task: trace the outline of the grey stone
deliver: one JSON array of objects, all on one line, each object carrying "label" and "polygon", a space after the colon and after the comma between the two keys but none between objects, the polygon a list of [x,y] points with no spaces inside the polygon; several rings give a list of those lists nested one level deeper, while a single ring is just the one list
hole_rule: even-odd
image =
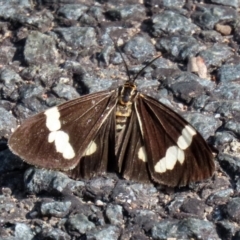
[{"label": "grey stone", "polygon": [[206,47],[199,43],[194,37],[183,35],[179,36],[161,37],[156,44],[156,48],[161,51],[165,51],[171,55],[174,59],[179,60],[186,60],[193,56],[194,56],[202,50],[206,48]]},{"label": "grey stone", "polygon": [[123,215],[122,211],[123,211],[122,207],[119,205],[113,205],[111,204],[107,206],[106,211],[106,216],[111,224],[120,226],[121,225],[123,224]]},{"label": "grey stone", "polygon": [[106,13],[108,17],[115,20],[130,19],[134,19],[134,20],[143,18],[144,17],[146,13],[145,14],[145,9],[142,5],[138,4],[131,4],[133,5],[128,5],[121,7],[120,6],[116,7],[113,9],[107,11]]},{"label": "grey stone", "polygon": [[61,15],[62,15],[66,18],[72,20],[77,20],[87,11],[88,7],[88,6],[81,4],[66,4],[68,5],[64,5],[58,10],[58,14]]},{"label": "grey stone", "polygon": [[27,225],[23,223],[17,223],[15,227],[15,238],[19,240],[30,240],[34,238],[34,234],[32,232],[31,228]]},{"label": "grey stone", "polygon": [[168,10],[166,10],[160,14],[155,15],[152,19],[153,25],[153,33],[155,37],[161,36],[161,35],[165,33],[172,34],[181,32],[181,34],[192,34],[199,29],[195,24],[190,21],[192,20],[176,12]]},{"label": "grey stone", "polygon": [[43,232],[41,234],[42,239],[59,240],[71,240],[71,237],[65,232],[57,228],[50,228],[52,229],[48,229],[44,231],[43,229]]},{"label": "grey stone", "polygon": [[81,214],[77,214],[73,216],[70,216],[66,223],[66,228],[67,226],[68,231],[76,231],[80,233],[81,234],[83,234],[95,228],[95,224],[88,220],[88,219],[85,215]]},{"label": "grey stone", "polygon": [[163,6],[166,7],[171,7],[175,8],[176,7],[180,8],[184,6],[185,2],[185,0],[163,0],[162,3]]},{"label": "grey stone", "polygon": [[224,204],[227,200],[228,202],[229,197],[233,195],[233,193],[234,193],[232,189],[228,188],[229,189],[225,189],[216,191],[209,196],[207,200],[207,203],[210,204]]},{"label": "grey stone", "polygon": [[30,65],[34,65],[43,63],[47,62],[52,63],[56,63],[58,59],[58,52],[55,46],[56,43],[52,37],[46,35],[36,31],[32,31],[28,36],[24,50],[24,58],[27,64]]},{"label": "grey stone", "polygon": [[185,239],[196,238],[200,240],[201,239],[212,239],[216,240],[220,239],[217,234],[216,230],[213,224],[210,222],[203,220],[202,220],[191,218],[187,219],[181,220],[163,220],[157,224],[152,228],[151,237],[152,235],[153,239],[158,240],[170,238],[176,238],[180,239],[181,238]]},{"label": "grey stone", "polygon": [[84,27],[72,26],[74,27],[64,28],[57,28],[53,30],[60,35],[67,44],[69,46],[70,46],[75,49],[82,48],[86,48],[97,45],[96,44],[96,33],[94,28],[90,27]]},{"label": "grey stone", "polygon": [[119,239],[120,235],[120,229],[116,226],[108,226],[105,228],[88,234],[88,235],[91,240],[91,237],[96,240],[115,240]]},{"label": "grey stone", "polygon": [[16,73],[13,69],[9,68],[5,68],[0,71],[0,88],[2,92],[2,97],[6,99],[17,100],[17,84],[21,83],[22,81],[22,80],[18,73]]},{"label": "grey stone", "polygon": [[68,214],[71,206],[71,202],[70,201],[60,202],[55,201],[53,202],[45,202],[41,204],[40,210],[42,215],[45,216],[63,217],[67,214]]},{"label": "grey stone", "polygon": [[216,3],[221,5],[230,6],[237,8],[238,8],[239,4],[239,1],[237,0],[230,0],[232,1],[224,0],[211,0],[212,3]]},{"label": "grey stone", "polygon": [[50,192],[54,190],[57,191],[62,192],[63,190],[67,185],[68,184],[72,182],[74,180],[69,179],[66,175],[60,172],[55,171],[38,169],[30,168],[25,173],[24,179],[26,190],[29,192],[36,194],[42,191],[46,191]]},{"label": "grey stone", "polygon": [[142,36],[138,35],[139,36],[136,36],[130,40],[124,45],[124,49],[123,49],[126,54],[130,54],[134,59],[144,60],[155,55],[155,48],[153,44],[151,42],[146,36]]},{"label": "grey stone", "polygon": [[67,100],[71,100],[76,98],[80,96],[79,95],[75,88],[69,85],[64,84],[60,83],[58,84],[52,89],[54,93],[56,93],[58,97],[63,98]]},{"label": "grey stone", "polygon": [[205,64],[209,67],[210,66],[219,66],[224,62],[234,55],[232,48],[231,48],[226,45],[217,43],[212,46],[212,47],[205,50],[199,52],[199,56],[201,56],[204,60]]},{"label": "grey stone", "polygon": [[239,79],[240,77],[240,63],[236,64],[225,64],[221,66],[218,70],[218,76],[219,82],[225,83],[225,82],[227,83],[231,81],[235,81]]}]

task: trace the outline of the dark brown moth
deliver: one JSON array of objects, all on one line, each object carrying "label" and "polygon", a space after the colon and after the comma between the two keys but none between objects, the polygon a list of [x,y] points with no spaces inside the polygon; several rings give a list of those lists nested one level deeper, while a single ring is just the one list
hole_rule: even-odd
[{"label": "dark brown moth", "polygon": [[83,96],[49,109],[26,120],[12,135],[9,140],[9,146],[13,153],[19,156],[29,164],[44,168],[64,171],[71,177],[76,179],[83,178],[88,178],[113,170],[119,172],[124,178],[144,182],[152,181],[170,186],[184,186],[189,183],[209,178],[213,173],[215,168],[212,153],[202,136],[183,118],[168,107],[151,97],[138,92],[134,82],[140,72],[136,77],[127,81],[124,85],[115,90],[107,90]]}]

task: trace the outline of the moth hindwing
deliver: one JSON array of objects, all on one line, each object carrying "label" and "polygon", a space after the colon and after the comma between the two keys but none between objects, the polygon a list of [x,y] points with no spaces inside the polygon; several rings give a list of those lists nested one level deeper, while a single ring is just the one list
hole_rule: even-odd
[{"label": "moth hindwing", "polygon": [[28,163],[44,168],[64,171],[72,178],[87,178],[110,171],[118,171],[125,178],[145,182],[152,181],[170,186],[182,186],[194,181],[202,180],[211,176],[214,170],[213,156],[207,144],[200,134],[185,120],[172,110],[153,98],[138,92],[134,83],[135,79],[129,79],[123,86],[113,91],[104,91],[91,94],[72,100],[55,107],[51,108],[28,119],[13,133],[9,140],[10,149]]}]

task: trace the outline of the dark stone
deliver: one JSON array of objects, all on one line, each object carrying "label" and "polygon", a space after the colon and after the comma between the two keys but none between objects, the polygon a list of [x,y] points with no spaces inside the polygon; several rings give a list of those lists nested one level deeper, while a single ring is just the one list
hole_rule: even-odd
[{"label": "dark stone", "polygon": [[217,158],[221,166],[224,170],[232,175],[233,174],[238,174],[240,170],[240,159],[237,157],[231,156],[227,154],[221,153],[219,153]]},{"label": "dark stone", "polygon": [[233,20],[237,17],[236,16],[237,13],[235,9],[228,7],[220,6],[216,5],[202,4],[197,4],[194,12],[192,16],[193,20],[197,25],[206,30],[210,30],[214,29],[215,24],[221,21],[228,20]]},{"label": "dark stone", "polygon": [[240,222],[240,198],[238,197],[231,199],[227,204],[226,208],[226,212],[230,220],[238,223]]},{"label": "dark stone", "polygon": [[0,174],[3,175],[4,173],[13,171],[19,169],[23,169],[25,168],[25,164],[24,163],[19,157],[15,155],[8,149],[5,150],[0,152],[0,157],[1,161],[0,168]]},{"label": "dark stone", "polygon": [[181,204],[180,210],[186,213],[192,214],[197,216],[201,218],[205,217],[204,216],[204,210],[205,206],[204,202],[198,199],[194,198],[190,198],[186,199],[182,205]]},{"label": "dark stone", "polygon": [[232,236],[234,236],[237,229],[235,225],[231,222],[226,220],[224,220],[217,223],[217,231],[219,235],[223,239],[230,239],[228,240],[232,239]]}]

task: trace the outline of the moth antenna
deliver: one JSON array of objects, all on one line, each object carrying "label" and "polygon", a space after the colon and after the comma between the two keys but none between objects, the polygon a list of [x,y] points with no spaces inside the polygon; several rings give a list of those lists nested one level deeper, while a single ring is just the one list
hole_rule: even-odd
[{"label": "moth antenna", "polygon": [[147,64],[147,65],[142,68],[136,75],[133,79],[133,82],[140,76],[145,69],[149,66],[156,60],[162,56],[161,54],[159,55],[148,63]]},{"label": "moth antenna", "polygon": [[131,78],[129,69],[127,64],[120,49],[118,49],[119,52],[121,56],[126,70],[128,77],[128,78],[130,82],[134,82],[134,78],[133,81]]},{"label": "moth antenna", "polygon": [[119,52],[124,64],[128,77],[128,81],[130,82],[134,82],[134,80],[132,80],[130,76],[130,72],[127,64],[120,49],[117,45],[115,41],[113,40],[111,36],[110,37],[111,39],[114,44],[114,46],[118,51]]}]

